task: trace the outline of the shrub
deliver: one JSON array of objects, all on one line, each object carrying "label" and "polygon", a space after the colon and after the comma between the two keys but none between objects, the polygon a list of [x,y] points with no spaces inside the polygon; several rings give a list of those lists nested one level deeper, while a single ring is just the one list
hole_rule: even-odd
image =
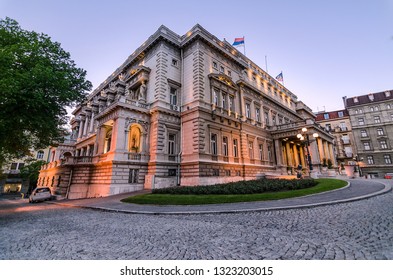
[{"label": "shrub", "polygon": [[151,192],[154,194],[171,194],[194,195],[223,194],[227,195],[234,194],[248,194],[270,192],[274,192],[292,190],[296,190],[300,189],[309,188],[314,186],[318,183],[313,179],[292,180],[274,179],[262,179],[258,180],[242,181],[237,182],[221,184],[200,186],[190,187],[175,187],[160,189],[155,189]]}]

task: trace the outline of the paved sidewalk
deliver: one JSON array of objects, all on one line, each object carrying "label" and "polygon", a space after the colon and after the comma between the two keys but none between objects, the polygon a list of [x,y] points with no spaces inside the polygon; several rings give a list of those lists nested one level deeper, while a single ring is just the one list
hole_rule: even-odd
[{"label": "paved sidewalk", "polygon": [[174,206],[140,205],[136,204],[122,203],[120,200],[127,197],[150,192],[146,190],[137,192],[120,194],[108,197],[84,199],[52,201],[51,203],[73,207],[87,208],[105,211],[139,214],[165,215],[172,214],[198,214],[221,213],[230,213],[259,211],[276,210],[311,207],[349,202],[368,198],[386,193],[392,190],[392,180],[376,180],[355,179],[351,180],[346,180],[349,182],[348,186],[338,190],[302,197],[272,201],[250,202],[221,204],[196,205]]}]

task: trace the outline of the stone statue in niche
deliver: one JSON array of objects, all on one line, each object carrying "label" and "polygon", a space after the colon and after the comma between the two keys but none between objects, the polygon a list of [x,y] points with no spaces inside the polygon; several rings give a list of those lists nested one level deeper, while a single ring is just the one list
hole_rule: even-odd
[{"label": "stone statue in niche", "polygon": [[142,83],[140,87],[139,88],[139,93],[138,100],[146,100],[146,87],[147,87],[144,80],[143,82],[142,80]]}]

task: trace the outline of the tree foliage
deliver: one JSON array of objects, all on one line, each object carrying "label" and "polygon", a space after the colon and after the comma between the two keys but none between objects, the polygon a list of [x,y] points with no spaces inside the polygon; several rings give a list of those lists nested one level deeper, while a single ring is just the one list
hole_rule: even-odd
[{"label": "tree foliage", "polygon": [[51,42],[50,36],[30,31],[23,30],[14,19],[0,19],[0,164],[6,157],[21,157],[29,154],[29,150],[33,148],[37,149],[46,147],[61,138],[63,131],[63,127],[67,120],[67,113],[65,108],[85,99],[87,91],[91,90],[91,83],[86,80],[86,71],[76,66],[69,53],[63,50],[58,42]]}]

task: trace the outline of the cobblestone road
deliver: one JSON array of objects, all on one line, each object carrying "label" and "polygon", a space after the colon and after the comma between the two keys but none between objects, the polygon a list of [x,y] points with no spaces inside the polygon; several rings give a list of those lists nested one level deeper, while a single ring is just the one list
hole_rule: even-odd
[{"label": "cobblestone road", "polygon": [[231,214],[181,215],[161,216],[115,213],[64,207],[42,203],[31,205],[21,201],[0,201],[0,259],[341,259],[393,259],[393,192],[383,195],[355,202],[303,209],[299,209]]}]

